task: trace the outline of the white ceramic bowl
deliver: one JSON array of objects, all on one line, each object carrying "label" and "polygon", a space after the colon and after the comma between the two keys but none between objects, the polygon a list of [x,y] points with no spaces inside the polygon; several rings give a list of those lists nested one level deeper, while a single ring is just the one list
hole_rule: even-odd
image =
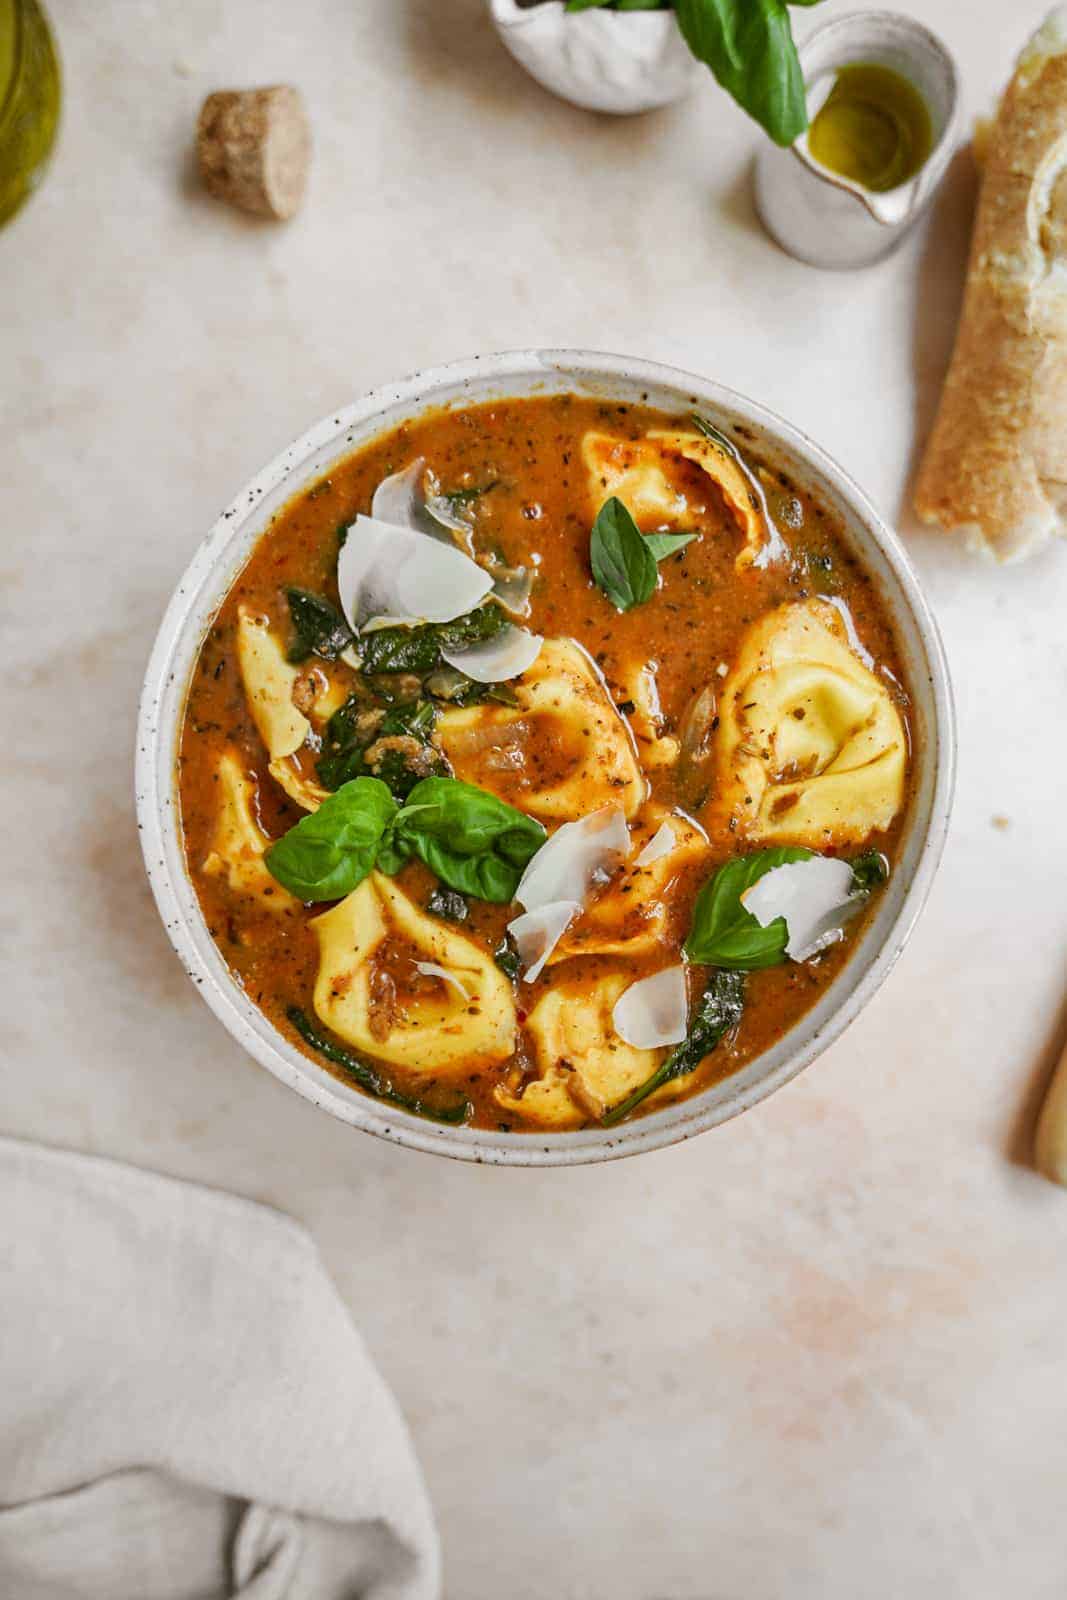
[{"label": "white ceramic bowl", "polygon": [[[805,435],[755,403],[713,382],[651,363],[580,351],[533,351],[476,358],[421,373],[375,392],[318,424],[265,468],[223,513],[191,562],[166,611],[149,664],[139,713],[136,801],[147,872],[168,934],[191,978],[230,1033],[282,1082],[343,1121],[399,1144],[467,1160],[508,1165],[569,1165],[635,1154],[691,1137],[749,1108],[795,1076],[853,1020],[891,970],[912,929],[938,866],[947,826],[954,779],[955,731],[950,685],[939,634],[909,561],[897,539],[854,483]],[[677,412],[697,408],[721,427],[747,426],[754,446],[840,514],[849,543],[880,584],[895,621],[913,692],[917,781],[904,843],[892,879],[843,972],[815,1006],[785,1037],[729,1079],[627,1125],[559,1134],[517,1134],[437,1125],[382,1104],[337,1080],[282,1037],[235,983],[208,932],[183,859],[175,776],[178,739],[188,683],[203,639],[221,602],[274,512],[336,462],[380,434],[429,408],[562,391],[650,404]]]},{"label": "white ceramic bowl", "polygon": [[704,68],[691,54],[678,28],[673,11],[616,12],[597,8],[574,13],[565,12],[563,0],[549,0],[531,7],[518,5],[517,0],[489,0],[490,12],[498,34],[511,55],[545,88],[583,109],[614,114],[633,114],[664,106],[687,94]]}]

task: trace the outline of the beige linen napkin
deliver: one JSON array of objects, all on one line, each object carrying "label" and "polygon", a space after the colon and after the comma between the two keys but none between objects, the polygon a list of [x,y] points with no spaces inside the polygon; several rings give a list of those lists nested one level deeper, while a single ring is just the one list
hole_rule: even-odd
[{"label": "beige linen napkin", "polygon": [[432,1516],[405,1424],[304,1231],[288,1218],[251,1202],[96,1159],[0,1138],[0,1595],[7,1600],[402,1600],[436,1600],[440,1561]]}]

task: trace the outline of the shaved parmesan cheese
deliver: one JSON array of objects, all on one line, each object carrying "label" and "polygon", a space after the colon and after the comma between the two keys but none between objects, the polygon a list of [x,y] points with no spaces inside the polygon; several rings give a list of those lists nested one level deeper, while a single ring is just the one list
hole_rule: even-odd
[{"label": "shaved parmesan cheese", "polygon": [[630,853],[631,843],[623,809],[616,805],[608,805],[574,822],[563,824],[530,860],[516,890],[516,900],[529,911],[577,897],[582,904],[598,879],[603,882]]},{"label": "shaved parmesan cheese", "polygon": [[469,543],[472,531],[470,523],[461,518],[453,509],[447,497],[442,495],[431,495],[424,501],[425,509],[432,519],[444,529],[459,534]]},{"label": "shaved parmesan cheese", "polygon": [[416,531],[358,515],[339,554],[337,578],[342,608],[350,625],[358,632],[370,620],[409,624],[413,621],[447,622],[472,611],[488,596],[493,582],[475,562],[451,545],[442,544]]},{"label": "shaved parmesan cheese", "polygon": [[814,855],[808,859],[783,865],[769,871],[741,896],[741,902],[763,928],[781,916],[785,919],[789,936],[785,951],[795,962],[805,961],[842,938],[844,924],[863,902],[853,894],[853,873],[848,862]]},{"label": "shaved parmesan cheese", "polygon": [[447,969],[432,962],[418,961],[414,963],[416,969],[421,975],[437,977],[455,988],[463,999],[468,1002],[471,998],[471,993],[459,978]]},{"label": "shaved parmesan cheese", "polygon": [[426,468],[425,458],[419,457],[403,470],[384,479],[375,490],[371,505],[371,516],[378,521],[417,531],[423,531],[417,517],[423,503],[422,489]]},{"label": "shaved parmesan cheese", "polygon": [[648,841],[636,859],[635,866],[640,867],[649,866],[669,853],[676,847],[677,837],[670,823],[665,821]]},{"label": "shaved parmesan cheese", "polygon": [[[457,534],[469,559],[475,558],[472,524],[456,513],[447,496],[436,493],[427,494],[427,464],[424,457],[419,457],[402,471],[386,478],[379,484],[372,499],[371,516],[375,520],[427,536],[448,548],[456,548]],[[533,576],[525,567],[510,568],[494,558],[487,557],[484,566],[492,581],[491,594],[511,615],[524,616],[528,612]],[[384,625],[410,624],[422,618],[386,617]],[[431,473],[430,486],[437,486]]]},{"label": "shaved parmesan cheese", "polygon": [[543,641],[543,637],[509,624],[493,637],[462,650],[451,650],[442,645],[441,654],[445,661],[478,683],[494,683],[506,681],[519,676],[531,666],[539,655]]},{"label": "shaved parmesan cheese", "polygon": [[512,614],[522,616],[527,615],[533,584],[533,574],[525,567],[510,568],[490,565],[490,571],[493,576],[493,597],[501,606]]},{"label": "shaved parmesan cheese", "polygon": [[524,968],[524,981],[532,983],[537,979],[566,929],[582,908],[578,901],[562,900],[542,904],[508,923],[508,929]]},{"label": "shaved parmesan cheese", "polygon": [[612,1020],[615,1031],[626,1044],[638,1049],[649,1049],[681,1043],[687,1034],[688,1007],[684,966],[675,965],[631,984],[619,998],[614,1007]]}]

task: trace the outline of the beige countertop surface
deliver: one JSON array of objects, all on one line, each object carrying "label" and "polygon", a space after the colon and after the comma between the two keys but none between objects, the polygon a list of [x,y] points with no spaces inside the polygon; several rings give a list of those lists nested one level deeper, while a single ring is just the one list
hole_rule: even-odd
[{"label": "beige countertop surface", "polygon": [[[685,104],[638,120],[597,119],[548,97],[508,59],[477,0],[321,0],[266,8],[252,0],[50,1],[67,73],[62,143],[43,190],[0,238],[3,695],[2,1129],[221,1185],[282,1207],[306,1222],[411,1421],[440,1517],[452,1600],[899,1600],[1061,1600],[1067,1586],[1062,1500],[1067,1469],[1067,1197],[1023,1167],[1029,1120],[1066,1026],[1067,549],[1003,572],[912,526],[902,509],[917,442],[928,426],[951,341],[974,188],[968,156],[958,158],[933,215],[892,260],[856,276],[820,274],[785,258],[759,231],[749,193],[754,131],[710,83]],[[456,356],[541,344],[623,351],[702,371],[755,396],[816,436],[902,526],[944,630],[960,703],[960,782],[951,839],[929,906],[904,957],[866,1014],[807,1074],[744,1118],[681,1147],[606,1167],[542,1172],[482,1170],[403,1152],[329,1121],[247,1060],[200,1001],[170,950],[141,871],[132,811],[132,738],[139,685],[161,610],[196,544],[241,484],[314,420],[389,377]],[[315,119],[316,159],[306,209],[287,227],[246,220],[201,194],[190,174],[189,143],[200,98],[214,87],[281,80],[302,86]],[[974,0],[911,2],[959,53],[968,115],[987,107],[1038,7]]]}]

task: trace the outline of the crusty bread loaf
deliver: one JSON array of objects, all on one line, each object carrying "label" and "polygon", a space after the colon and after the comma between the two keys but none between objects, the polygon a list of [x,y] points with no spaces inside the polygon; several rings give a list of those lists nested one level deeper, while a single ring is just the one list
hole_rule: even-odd
[{"label": "crusty bread loaf", "polygon": [[984,145],[984,170],[964,303],[954,354],[916,488],[915,509],[922,520],[968,536],[1002,560],[1015,559],[1038,548],[1056,534],[1067,534],[1067,7],[1058,6],[1024,51]]}]

